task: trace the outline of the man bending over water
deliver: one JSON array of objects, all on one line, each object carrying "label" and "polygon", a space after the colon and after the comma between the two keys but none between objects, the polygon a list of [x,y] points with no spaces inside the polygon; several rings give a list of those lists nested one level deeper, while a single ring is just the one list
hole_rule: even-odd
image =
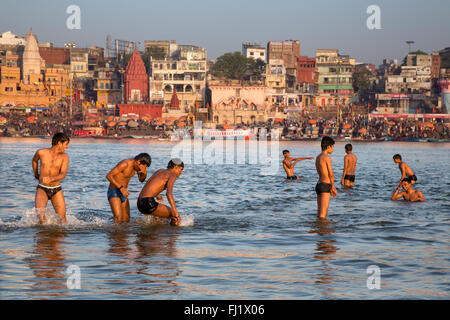
[{"label": "man bending over water", "polygon": [[118,163],[106,176],[107,179],[110,183],[107,195],[110,206],[114,216],[114,222],[116,223],[129,222],[130,218],[130,208],[128,199],[129,193],[127,189],[129,182],[135,173],[137,173],[140,182],[144,182],[147,176],[147,169],[151,164],[151,158],[149,154],[145,153],[141,153],[133,159],[126,159]]},{"label": "man bending over water", "polygon": [[407,163],[402,161],[402,159],[401,155],[397,154],[393,156],[393,159],[395,163],[399,164],[399,168],[402,174],[400,179],[399,186],[400,187],[401,187],[403,179],[406,177],[411,179],[411,184],[415,184],[417,182],[417,178],[414,172],[411,168]]},{"label": "man bending over water", "polygon": [[332,154],[334,147],[335,141],[331,138],[327,136],[322,138],[321,145],[322,153],[316,157],[316,169],[319,176],[319,180],[316,186],[315,190],[317,194],[317,199],[318,213],[319,218],[325,219],[327,215],[330,200],[330,196],[335,197],[337,196],[337,192],[334,185],[334,178],[331,161],[329,154]]},{"label": "man bending over water", "polygon": [[[168,164],[167,169],[161,169],[156,171],[149,179],[143,188],[138,198],[137,205],[139,211],[144,214],[150,214],[161,217],[170,219],[170,225],[180,225],[181,219],[177,210],[172,192],[173,190],[173,186],[176,180],[181,174],[184,168],[184,164],[179,158],[174,158]],[[166,196],[171,208],[157,202],[157,199],[160,203],[163,197],[159,194],[166,189]]]},{"label": "man bending over water", "polygon": [[[391,198],[393,200],[397,200],[403,197],[404,201],[415,202],[421,202],[425,201],[425,199],[421,191],[413,189],[411,183],[411,178],[404,178],[401,183],[401,187],[400,186],[398,186]],[[404,190],[404,191],[399,193],[399,190],[402,186]]]},{"label": "man bending over water", "polygon": [[283,167],[286,172],[288,181],[289,180],[296,180],[300,179],[298,177],[294,175],[294,171],[293,169],[296,164],[300,161],[309,159],[313,159],[312,157],[304,158],[292,158],[290,157],[290,153],[288,150],[284,150],[283,153],[284,158],[283,163]]},{"label": "man bending over water", "polygon": [[[52,147],[37,150],[32,160],[32,166],[35,178],[40,181],[36,189],[35,202],[35,207],[37,210],[39,218],[41,224],[46,221],[45,213],[43,209],[45,209],[49,200],[51,200],[55,212],[61,217],[63,222],[66,223],[66,209],[64,197],[59,181],[65,179],[68,171],[69,157],[65,152],[69,145],[70,139],[65,133],[56,133],[52,139]],[[38,171],[39,160],[40,162],[40,166]]]},{"label": "man bending over water", "polygon": [[344,166],[343,175],[341,180],[341,184],[345,187],[353,187],[354,185],[355,177],[355,173],[357,160],[356,156],[352,153],[352,146],[351,144],[347,144],[346,146],[345,144],[345,151],[347,154],[344,158]]}]

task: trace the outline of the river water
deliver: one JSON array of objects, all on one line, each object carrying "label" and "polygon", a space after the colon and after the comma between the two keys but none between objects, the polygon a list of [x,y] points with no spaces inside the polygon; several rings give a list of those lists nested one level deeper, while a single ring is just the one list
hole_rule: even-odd
[{"label": "river water", "polygon": [[[187,164],[181,176],[175,183],[174,196],[184,223],[183,227],[172,227],[162,222],[145,220],[136,207],[136,200],[142,186],[135,175],[130,183],[131,222],[125,225],[114,225],[106,194],[108,184],[104,175],[121,160],[147,151],[152,157],[151,173],[166,166],[172,153],[175,143],[143,140],[72,140],[67,151],[70,157],[69,173],[62,184],[67,206],[68,225],[39,225],[33,208],[36,182],[32,173],[31,160],[35,151],[50,145],[50,139],[19,139],[1,138],[0,144],[0,299],[436,299],[450,299],[449,262],[450,174],[450,144],[412,143],[353,143],[354,152],[358,158],[355,189],[345,191],[339,184],[343,167],[344,143],[337,143],[332,158],[339,196],[331,201],[327,221],[317,221],[315,186],[317,179],[313,160],[300,161],[295,168],[295,174],[302,178],[298,181],[284,181],[285,173],[280,165],[276,174],[262,174],[261,163],[219,164],[215,163]],[[392,159],[396,152],[415,170],[418,180],[415,188],[422,191],[426,199],[424,203],[408,203],[389,200],[400,178],[400,172]],[[280,150],[289,149],[293,157],[316,156],[320,151],[320,142],[279,142],[276,148]]]}]

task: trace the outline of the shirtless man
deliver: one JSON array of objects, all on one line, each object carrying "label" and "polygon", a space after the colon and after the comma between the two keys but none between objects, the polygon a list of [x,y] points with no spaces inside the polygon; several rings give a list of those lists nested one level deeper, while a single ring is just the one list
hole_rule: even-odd
[{"label": "shirtless man", "polygon": [[345,151],[347,155],[344,158],[344,166],[343,175],[341,180],[341,184],[345,187],[352,187],[354,186],[355,176],[355,172],[357,160],[356,156],[352,153],[352,146],[351,144],[347,144],[346,146],[345,144]]},{"label": "shirtless man", "polygon": [[397,154],[393,156],[393,159],[395,163],[399,164],[399,168],[401,172],[402,175],[399,183],[399,187],[401,187],[403,179],[406,177],[411,178],[411,184],[415,184],[417,182],[417,178],[413,171],[407,163],[402,161],[402,159],[401,155]]},{"label": "shirtless man", "polygon": [[403,187],[404,191],[399,193],[400,187],[400,185],[394,192],[394,193],[391,198],[393,200],[397,200],[403,197],[404,201],[415,202],[421,202],[425,201],[425,199],[421,191],[412,189],[411,184],[411,178],[404,178],[402,181],[401,186]]},{"label": "shirtless man", "polygon": [[313,159],[313,157],[303,158],[292,158],[290,157],[290,153],[288,150],[284,150],[283,153],[284,158],[283,163],[283,167],[286,172],[288,181],[289,180],[296,180],[300,179],[300,178],[294,175],[294,171],[293,169],[296,164],[300,161],[309,159]]},{"label": "shirtless man", "polygon": [[335,197],[337,196],[337,192],[334,185],[334,175],[333,175],[331,159],[329,155],[333,152],[335,142],[331,137],[326,136],[322,138],[321,145],[322,153],[316,157],[316,169],[319,176],[319,180],[316,186],[315,190],[317,194],[317,203],[318,209],[317,213],[319,218],[325,219],[327,215],[330,200],[330,196]]},{"label": "shirtless man", "polygon": [[[45,210],[49,199],[51,200],[54,210],[61,217],[62,222],[66,223],[66,209],[64,197],[59,181],[65,179],[68,171],[69,157],[65,152],[69,145],[70,139],[65,133],[56,133],[52,139],[52,147],[37,150],[32,160],[32,166],[35,178],[39,181],[36,191],[35,198],[35,205],[41,225],[46,221]],[[38,171],[38,164],[40,160],[40,166]]]},{"label": "shirtless man", "polygon": [[118,163],[106,176],[107,179],[110,183],[107,195],[110,206],[114,216],[114,222],[116,223],[129,222],[130,218],[130,208],[128,198],[129,194],[127,187],[131,178],[137,173],[140,182],[144,182],[147,176],[147,169],[151,164],[151,157],[146,153],[141,153],[134,158],[124,160]]},{"label": "shirtless man", "polygon": [[[150,214],[161,217],[170,219],[170,225],[180,225],[181,219],[177,210],[172,192],[173,190],[173,186],[176,180],[181,174],[184,168],[184,164],[179,158],[174,158],[168,164],[167,169],[158,169],[149,179],[143,188],[138,198],[137,205],[139,211],[144,214]],[[166,189],[166,196],[171,208],[157,202],[155,198],[160,202],[162,202],[162,196],[159,194]]]}]

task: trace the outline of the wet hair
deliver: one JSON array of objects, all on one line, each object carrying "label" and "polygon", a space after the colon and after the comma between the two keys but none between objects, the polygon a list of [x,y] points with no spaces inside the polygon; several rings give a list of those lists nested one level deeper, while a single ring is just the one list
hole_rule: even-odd
[{"label": "wet hair", "polygon": [[352,144],[346,144],[345,146],[345,150],[348,151],[352,151]]},{"label": "wet hair", "polygon": [[282,154],[283,152],[283,155],[290,152],[288,151],[290,150],[283,150]]},{"label": "wet hair", "polygon": [[403,179],[402,182],[408,182],[410,185],[412,181],[410,177],[407,177]]},{"label": "wet hair", "polygon": [[329,147],[334,145],[335,143],[335,141],[330,137],[326,136],[322,138],[321,143],[321,147],[322,151],[326,150]]},{"label": "wet hair", "polygon": [[136,161],[140,161],[141,164],[145,164],[148,168],[151,164],[151,158],[149,154],[145,153],[140,153],[134,158]]},{"label": "wet hair", "polygon": [[59,142],[63,143],[67,141],[71,142],[70,141],[70,139],[68,135],[64,133],[60,132],[57,133],[56,132],[52,138],[52,146],[54,146],[58,144]]},{"label": "wet hair", "polygon": [[400,154],[395,154],[393,157],[394,161],[396,159],[402,160],[402,158]]},{"label": "wet hair", "polygon": [[176,167],[174,166],[179,166],[183,168],[184,168],[184,163],[180,160],[182,159],[176,158],[170,160],[167,166],[167,169],[170,169]]}]

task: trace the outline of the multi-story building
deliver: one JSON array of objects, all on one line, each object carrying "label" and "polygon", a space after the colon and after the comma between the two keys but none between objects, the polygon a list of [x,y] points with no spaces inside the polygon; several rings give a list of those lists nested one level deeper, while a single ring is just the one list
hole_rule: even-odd
[{"label": "multi-story building", "polygon": [[94,72],[94,90],[97,94],[96,96],[97,104],[107,107],[113,107],[117,104],[121,102],[121,97],[120,76],[116,69],[109,67],[103,67],[97,68]]},{"label": "multi-story building", "polygon": [[288,41],[272,41],[268,42],[267,49],[267,63],[270,64],[272,60],[282,60],[286,73],[285,77],[286,79],[286,90],[295,90],[297,83],[297,61],[300,56],[300,41],[286,40]]},{"label": "multi-story building", "polygon": [[270,88],[274,89],[279,93],[284,93],[286,88],[286,68],[284,67],[283,60],[279,59],[270,59],[268,64],[266,68],[266,86]]},{"label": "multi-story building", "polygon": [[316,104],[320,106],[333,106],[350,104],[354,95],[352,80],[352,76],[355,63],[354,59],[347,56],[341,56],[337,49],[318,49],[316,52],[316,62],[319,74],[318,85],[318,90],[316,100]]},{"label": "multi-story building", "polygon": [[181,45],[171,42],[169,49],[169,56],[163,60],[157,60],[150,58],[150,75],[149,80],[150,90],[149,95],[151,101],[163,101],[165,105],[169,105],[174,91],[176,91],[179,99],[181,108],[200,106],[204,104],[207,68],[206,50],[197,46],[185,45]]},{"label": "multi-story building", "polygon": [[266,62],[266,48],[263,47],[258,44],[254,43],[243,43],[242,46],[242,53],[245,57],[250,58],[262,60],[264,62]]},{"label": "multi-story building", "polygon": [[300,56],[297,60],[297,87],[301,92],[305,92],[314,93],[317,91],[318,79],[318,70],[316,64],[316,58],[310,58],[306,56]]}]

